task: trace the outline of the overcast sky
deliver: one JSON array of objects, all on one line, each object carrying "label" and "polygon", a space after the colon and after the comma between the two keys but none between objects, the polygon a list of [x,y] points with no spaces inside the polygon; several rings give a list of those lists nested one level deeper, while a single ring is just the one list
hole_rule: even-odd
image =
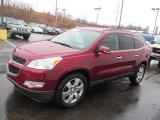
[{"label": "overcast sky", "polygon": [[[104,25],[102,24],[109,25],[115,25],[116,13],[118,6],[119,3],[121,8],[121,0],[57,0],[58,4],[58,8],[66,9],[66,12],[72,16],[74,18],[85,18],[87,21],[94,22],[96,21],[96,11],[93,9],[100,6],[101,8],[99,15],[98,23]],[[157,12],[152,11],[151,8],[156,7],[160,7],[160,0],[124,0],[124,6],[122,20],[122,24],[125,25],[131,24],[135,25],[139,25],[144,27],[148,26],[153,27],[155,19],[156,13]],[[55,12],[55,6],[56,0],[14,0],[17,1],[22,1],[27,2],[32,5],[34,9],[39,11],[43,11]],[[157,23],[158,26],[160,26],[160,16],[159,14],[159,19]]]}]

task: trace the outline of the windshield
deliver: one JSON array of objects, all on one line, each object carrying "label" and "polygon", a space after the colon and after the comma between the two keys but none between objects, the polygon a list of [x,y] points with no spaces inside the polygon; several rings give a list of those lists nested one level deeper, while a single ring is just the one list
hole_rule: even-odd
[{"label": "windshield", "polygon": [[67,45],[73,48],[82,50],[90,46],[97,38],[101,36],[102,33],[98,32],[91,31],[79,29],[74,29],[70,30],[52,39],[51,41],[56,43],[59,42],[57,43],[62,43]]},{"label": "windshield", "polygon": [[22,25],[27,26],[27,25],[23,20],[19,20],[19,21]]},{"label": "windshield", "polygon": [[50,26],[46,27],[48,30],[52,30],[52,27],[48,27]]},{"label": "windshield", "polygon": [[38,24],[30,24],[30,26],[36,28],[40,28]]},{"label": "windshield", "polygon": [[60,31],[62,31],[58,28],[54,28],[55,30]]},{"label": "windshield", "polygon": [[7,19],[7,23],[9,24],[18,25],[22,25],[19,20],[13,19]]}]

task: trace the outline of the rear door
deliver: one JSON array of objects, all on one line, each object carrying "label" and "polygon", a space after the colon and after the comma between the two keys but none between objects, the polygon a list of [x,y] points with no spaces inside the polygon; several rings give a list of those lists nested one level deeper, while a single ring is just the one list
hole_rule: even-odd
[{"label": "rear door", "polygon": [[150,54],[151,52],[148,47],[149,46],[144,45],[146,44],[144,39],[138,36],[134,36],[133,39],[134,37],[135,44],[136,54],[138,55],[136,61],[136,66],[135,67],[139,66],[139,64],[143,62],[148,60],[150,58]]},{"label": "rear door", "polygon": [[121,62],[121,68],[122,66],[121,74],[126,74],[130,73],[134,71],[135,63],[136,65],[136,60],[138,59],[139,55],[137,52],[136,48],[135,50],[135,45],[134,40],[132,36],[133,35],[122,33],[119,34],[120,46],[120,53],[119,53],[121,56],[122,57]]}]

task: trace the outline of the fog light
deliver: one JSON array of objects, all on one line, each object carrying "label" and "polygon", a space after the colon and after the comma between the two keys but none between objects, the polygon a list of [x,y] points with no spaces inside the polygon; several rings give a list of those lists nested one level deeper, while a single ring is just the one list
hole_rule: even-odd
[{"label": "fog light", "polygon": [[29,81],[25,81],[24,84],[26,86],[29,88],[42,88],[43,87],[45,83],[43,82],[37,82]]}]

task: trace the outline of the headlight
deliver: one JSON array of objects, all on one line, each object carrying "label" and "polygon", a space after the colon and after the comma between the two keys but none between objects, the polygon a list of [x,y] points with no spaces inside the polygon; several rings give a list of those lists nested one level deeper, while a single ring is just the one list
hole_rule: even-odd
[{"label": "headlight", "polygon": [[26,66],[30,68],[41,69],[48,69],[49,70],[54,68],[62,59],[62,57],[52,57],[54,58],[40,59],[31,61],[31,62]]},{"label": "headlight", "polygon": [[12,26],[12,30],[17,30],[17,28],[13,27]]}]

